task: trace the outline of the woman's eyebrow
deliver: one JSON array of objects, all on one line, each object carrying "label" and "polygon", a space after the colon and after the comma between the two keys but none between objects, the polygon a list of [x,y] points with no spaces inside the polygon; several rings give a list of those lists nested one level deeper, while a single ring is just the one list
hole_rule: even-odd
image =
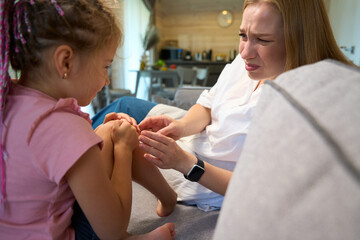
[{"label": "woman's eyebrow", "polygon": [[256,36],[261,37],[266,37],[271,36],[274,34],[268,33],[252,33]]},{"label": "woman's eyebrow", "polygon": [[[258,32],[251,32],[251,34],[252,34],[259,37],[265,37],[274,35],[272,33]],[[243,33],[241,32],[246,32],[245,29],[241,28],[240,27],[239,32]]]}]

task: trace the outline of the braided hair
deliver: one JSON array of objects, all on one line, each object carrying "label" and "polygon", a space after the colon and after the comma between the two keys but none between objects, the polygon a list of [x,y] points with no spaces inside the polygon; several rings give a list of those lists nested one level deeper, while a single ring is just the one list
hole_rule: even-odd
[{"label": "braided hair", "polygon": [[1,190],[1,209],[4,209],[5,189],[5,172],[6,154],[5,145],[3,141],[3,132],[6,127],[3,124],[6,100],[6,95],[9,89],[11,82],[9,71],[9,67],[18,72],[24,74],[34,68],[48,64],[43,54],[48,48],[62,44],[66,44],[72,47],[74,51],[80,53],[84,52],[91,53],[108,44],[115,41],[121,42],[122,33],[111,11],[101,3],[101,0],[0,0],[0,31],[1,33],[0,42],[0,135],[2,138],[0,146]]},{"label": "braided hair", "polygon": [[8,13],[5,9],[6,1],[4,0],[0,0],[0,30],[1,34],[0,39],[0,135],[1,137],[0,150],[1,184],[1,194],[0,198],[1,206],[2,211],[4,209],[5,187],[5,177],[4,173],[5,169],[5,157],[4,153],[2,137],[3,125],[3,115],[5,104],[5,97],[10,85],[10,76],[8,71],[9,67],[9,36],[8,17]]}]

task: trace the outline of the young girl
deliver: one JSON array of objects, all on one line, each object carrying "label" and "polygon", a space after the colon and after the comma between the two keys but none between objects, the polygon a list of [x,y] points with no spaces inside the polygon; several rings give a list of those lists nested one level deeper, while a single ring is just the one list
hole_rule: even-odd
[{"label": "young girl", "polygon": [[[133,161],[133,152],[138,146],[138,132],[131,119],[124,115],[124,119],[111,121],[111,115],[94,133],[88,115],[81,112],[79,106],[88,105],[100,89],[109,83],[107,70],[112,61],[121,38],[121,32],[109,10],[98,0],[31,0],[1,1],[1,68],[0,72],[1,80],[1,197],[0,234],[2,239],[74,239],[83,234],[70,227],[75,199],[100,239],[174,239],[174,224],[168,223],[145,235],[131,236],[126,232],[131,212],[132,178],[141,183],[159,198],[158,215],[163,216],[170,214],[176,203],[176,195],[152,164]],[[8,72],[10,60],[13,70],[21,72],[21,78],[15,82],[11,82]]]}]

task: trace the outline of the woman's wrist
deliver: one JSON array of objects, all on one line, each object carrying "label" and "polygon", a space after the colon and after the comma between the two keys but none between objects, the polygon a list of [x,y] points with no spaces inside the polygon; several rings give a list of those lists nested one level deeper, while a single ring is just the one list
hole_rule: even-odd
[{"label": "woman's wrist", "polygon": [[191,126],[195,125],[193,121],[188,121],[188,119],[181,119],[177,122],[179,122],[179,127],[180,131],[179,132],[180,138],[181,138],[194,134],[191,131]]},{"label": "woman's wrist", "polygon": [[200,132],[205,129],[205,128],[211,121],[211,109],[205,107],[199,104],[195,104],[182,119],[178,120],[181,122],[181,137],[183,137],[195,134]]},{"label": "woman's wrist", "polygon": [[179,139],[186,136],[185,134],[186,130],[186,125],[187,127],[186,122],[182,119],[181,119],[177,121],[178,123],[178,129],[180,130],[179,133]]},{"label": "woman's wrist", "polygon": [[184,160],[182,162],[181,160],[181,164],[176,170],[184,174],[187,174],[193,166],[197,163],[197,159],[196,156],[193,155],[187,152],[186,151],[186,156]]}]

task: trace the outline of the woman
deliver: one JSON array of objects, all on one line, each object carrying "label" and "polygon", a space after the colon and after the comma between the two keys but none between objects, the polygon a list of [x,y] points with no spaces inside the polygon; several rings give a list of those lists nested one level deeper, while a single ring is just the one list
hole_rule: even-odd
[{"label": "woman", "polygon": [[[232,64],[225,67],[216,84],[210,91],[204,91],[194,106],[187,112],[185,116],[178,120],[158,113],[167,114],[169,107],[161,105],[154,106],[149,103],[145,105],[131,103],[131,110],[129,114],[135,116],[131,111],[137,112],[137,106],[141,106],[141,111],[147,113],[148,117],[140,123],[141,134],[139,138],[141,147],[147,154],[143,155],[147,160],[164,169],[174,169],[163,171],[165,177],[178,193],[178,200],[184,200],[205,210],[216,209],[221,206],[222,197],[220,195],[224,195],[234,167],[241,153],[242,147],[251,121],[253,110],[260,95],[262,83],[266,80],[271,80],[284,72],[306,64],[314,63],[323,59],[330,58],[349,64],[336,44],[330,25],[323,0],[245,0],[243,8],[243,17],[239,32],[240,38],[239,49],[240,55],[234,60]],[[123,111],[123,107],[128,99],[120,100],[109,108],[117,104],[118,109],[111,109],[117,111]],[[186,180],[183,176],[193,181],[198,181],[204,188],[195,183]],[[141,116],[136,116],[138,121],[142,121]],[[142,100],[129,100],[137,102]],[[214,191],[217,195],[207,189]]]}]

